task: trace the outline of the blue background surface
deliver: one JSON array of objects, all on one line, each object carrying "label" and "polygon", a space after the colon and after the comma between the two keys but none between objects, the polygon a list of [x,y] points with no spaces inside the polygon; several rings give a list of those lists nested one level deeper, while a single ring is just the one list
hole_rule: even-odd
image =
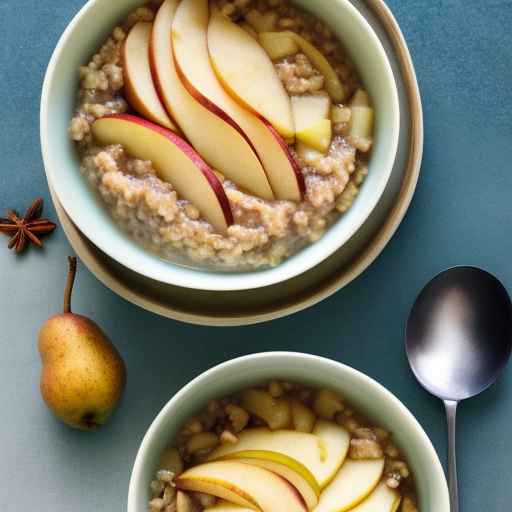
[{"label": "blue background surface", "polygon": [[[512,7],[509,0],[389,0],[389,4],[402,27],[416,65],[425,111],[425,152],[422,175],[413,205],[398,233],[375,264],[359,279],[322,304],[292,317],[253,327],[218,329],[189,326],[158,317],[121,300],[97,281],[87,270],[81,267],[73,308],[97,320],[117,343],[128,365],[129,382],[121,408],[104,431],[92,435],[72,431],[56,422],[43,406],[38,393],[39,361],[35,346],[39,326],[60,307],[66,256],[72,252],[61,229],[55,233],[43,252],[32,251],[20,258],[0,247],[0,511],[36,510],[57,512],[124,509],[131,466],[142,435],[159,409],[179,387],[206,368],[234,356],[265,350],[295,350],[315,353],[343,361],[376,378],[404,401],[421,422],[444,460],[445,442],[444,414],[440,403],[423,392],[409,373],[403,350],[404,322],[416,295],[431,275],[454,264],[474,264],[488,268],[512,290],[511,239],[512,196]],[[38,122],[40,92],[44,71],[58,37],[83,2],[79,0],[1,0],[0,5],[0,158],[0,207],[24,209],[38,194],[46,197],[46,213],[54,218],[40,156]],[[462,508],[466,512],[510,510],[512,437],[509,432],[512,413],[512,376],[510,370],[496,387],[461,407],[459,419],[459,457]]]}]

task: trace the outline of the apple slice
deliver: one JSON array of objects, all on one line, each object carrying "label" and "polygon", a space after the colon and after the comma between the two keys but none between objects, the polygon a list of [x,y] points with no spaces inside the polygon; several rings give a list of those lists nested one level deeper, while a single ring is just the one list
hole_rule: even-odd
[{"label": "apple slice", "polygon": [[320,493],[320,489],[315,479],[308,469],[301,463],[282,454],[268,451],[264,453],[261,451],[241,451],[229,455],[219,460],[231,460],[248,464],[266,469],[284,478],[293,485],[302,497],[308,509],[313,510],[318,503]]},{"label": "apple slice", "polygon": [[372,512],[376,511],[383,512],[396,512],[401,502],[401,496],[397,491],[389,488],[385,483],[381,483],[363,502],[353,509],[353,512]]},{"label": "apple slice", "polygon": [[[207,42],[207,33],[209,18],[208,0],[182,0],[177,9],[172,26],[173,51],[178,75],[189,92],[205,107],[238,130],[252,146],[263,165],[261,171],[263,176],[267,176],[269,182],[268,191],[259,193],[260,197],[284,199],[299,201],[303,196],[305,188],[302,175],[286,144],[270,124],[259,118],[238,104],[223,88],[217,78],[210,61]],[[244,73],[243,66],[239,72]]]},{"label": "apple slice", "polygon": [[[364,500],[376,487],[381,479],[384,468],[384,458],[373,460],[355,460],[347,459],[330,484],[323,491],[319,503],[314,512],[343,512],[350,510]],[[376,508],[379,512],[382,509]]]},{"label": "apple slice", "polygon": [[172,54],[171,29],[179,0],[166,0],[161,6],[154,21],[150,47],[151,64],[155,82],[166,107],[176,121],[187,138],[197,151],[208,163],[242,188],[260,197],[269,198],[273,197],[266,175],[258,158],[252,148],[238,130],[195,100],[185,88],[179,79]]},{"label": "apple slice", "polygon": [[253,512],[254,509],[244,507],[221,500],[221,501],[217,502],[214,506],[206,508],[205,511],[218,512]]},{"label": "apple slice", "polygon": [[300,132],[310,127],[319,121],[329,118],[331,104],[330,97],[323,95],[310,95],[306,96],[293,96],[291,99],[292,110],[296,131]]},{"label": "apple slice", "polygon": [[266,32],[275,30],[279,16],[275,11],[271,10],[264,13],[259,12],[257,9],[251,9],[245,16],[246,21],[251,25],[256,32]]},{"label": "apple slice", "polygon": [[[283,463],[286,464],[286,458],[295,460],[307,468],[314,477],[315,471],[324,464],[325,456],[324,446],[321,440],[315,435],[291,430],[284,430],[272,431],[266,428],[247,428],[238,435],[238,442],[234,444],[220,446],[210,454],[209,460],[215,460],[231,456],[236,453],[251,451],[252,452],[259,451],[262,458],[268,458],[270,453],[275,453],[283,455]],[[270,457],[275,460],[273,455]]]},{"label": "apple slice", "polygon": [[316,69],[324,76],[326,89],[334,102],[338,103],[343,102],[346,98],[347,92],[345,87],[341,82],[338,76],[325,56],[311,43],[299,35],[293,32],[288,32],[293,35],[293,36],[296,43],[300,49],[308,58]]},{"label": "apple slice", "polygon": [[[318,487],[325,486],[334,475],[346,456],[347,433],[341,428],[335,425],[331,428],[320,424],[318,431],[324,438],[317,435],[289,430],[282,430],[274,431],[264,428],[247,429],[240,433],[238,443],[230,445],[224,445],[214,450],[208,460],[214,460],[240,457],[267,460],[279,463],[299,473],[310,484],[316,495]],[[300,469],[303,465],[316,481],[316,487],[310,476]],[[340,435],[338,441],[332,438],[336,435]]]},{"label": "apple slice", "polygon": [[371,102],[370,97],[367,91],[363,89],[359,88],[354,94],[349,104],[353,107],[357,106],[362,107],[369,107],[371,106]]},{"label": "apple slice", "polygon": [[298,139],[307,145],[317,150],[322,153],[326,153],[331,143],[332,137],[332,123],[330,119],[324,119],[318,121],[306,128],[296,133]]},{"label": "apple slice", "polygon": [[306,96],[293,96],[291,100],[293,114],[296,130],[296,136],[298,140],[323,153],[327,151],[330,145],[332,137],[332,124],[329,118],[331,103],[330,97],[323,95],[310,95]]},{"label": "apple slice", "polygon": [[229,462],[221,461],[202,464],[191,468],[177,478],[176,483],[177,489],[207,493],[213,495],[235,504],[254,510],[261,510],[267,512],[306,512],[305,505],[293,487],[283,479],[270,471],[251,465],[238,462]]},{"label": "apple slice", "polygon": [[324,445],[327,456],[320,472],[315,475],[321,488],[323,488],[333,479],[345,460],[350,446],[350,434],[342,427],[333,422],[320,419],[319,418],[312,433],[320,438]]},{"label": "apple slice", "polygon": [[370,139],[373,133],[374,121],[374,110],[370,107],[351,107],[351,118],[349,128],[349,135]]},{"label": "apple slice", "polygon": [[190,201],[199,209],[203,217],[220,233],[225,234],[228,228],[233,222],[233,216],[229,202],[222,185],[214,173],[189,144],[171,131],[138,117],[126,114],[104,116],[92,125],[92,134],[101,145],[121,144],[130,155],[137,158],[152,161],[154,168],[162,179],[171,183],[181,197]]},{"label": "apple slice", "polygon": [[208,30],[208,48],[213,66],[218,78],[226,90],[245,107],[266,119],[284,138],[293,138],[295,134],[294,125],[289,97],[269,57],[259,43],[242,28],[228,19],[217,9],[213,9],[210,19]]},{"label": "apple slice", "polygon": [[374,110],[371,106],[371,101],[367,92],[362,89],[358,89],[354,95],[350,103],[351,111],[351,116],[349,128],[349,135],[366,139],[370,139],[373,135],[374,123]]},{"label": "apple slice", "polygon": [[294,37],[291,32],[286,31],[284,32],[261,32],[259,35],[259,42],[272,60],[278,60],[288,56],[296,54],[299,50],[299,46],[296,42]]},{"label": "apple slice", "polygon": [[123,46],[122,52],[125,94],[128,101],[135,110],[143,116],[154,122],[172,130],[177,131],[176,127],[167,114],[159,98],[153,81],[150,66],[149,45],[152,23],[138,22],[131,30]]}]

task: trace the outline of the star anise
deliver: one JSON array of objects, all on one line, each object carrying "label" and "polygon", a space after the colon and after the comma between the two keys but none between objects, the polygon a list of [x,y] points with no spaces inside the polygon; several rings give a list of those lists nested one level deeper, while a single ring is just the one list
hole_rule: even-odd
[{"label": "star anise", "polygon": [[0,218],[0,231],[11,236],[8,246],[9,250],[14,248],[17,253],[22,252],[30,242],[41,248],[43,244],[40,238],[43,235],[49,234],[55,230],[56,224],[49,220],[40,218],[43,210],[43,198],[37,198],[28,209],[24,217],[19,217],[15,211],[11,210],[7,210],[7,218]]}]

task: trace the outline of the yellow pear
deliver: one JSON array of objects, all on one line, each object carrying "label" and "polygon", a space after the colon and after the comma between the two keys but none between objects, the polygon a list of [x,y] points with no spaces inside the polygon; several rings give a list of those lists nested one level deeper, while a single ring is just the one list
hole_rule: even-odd
[{"label": "yellow pear", "polygon": [[105,423],[121,397],[126,381],[126,372],[124,363],[115,347],[97,325],[89,319],[71,312],[71,295],[76,273],[76,258],[70,258],[68,275],[64,299],[64,311],[46,321],[39,334],[38,348],[42,361],[42,369],[40,387],[43,398],[47,405],[58,418],[72,427],[83,430],[95,430]]}]

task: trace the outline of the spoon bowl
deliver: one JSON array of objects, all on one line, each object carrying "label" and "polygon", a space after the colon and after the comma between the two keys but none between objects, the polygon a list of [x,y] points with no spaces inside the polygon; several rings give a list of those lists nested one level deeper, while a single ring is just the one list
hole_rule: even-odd
[{"label": "spoon bowl", "polygon": [[462,266],[450,269],[436,276],[421,292],[409,316],[406,332],[406,352],[412,370],[417,379],[426,390],[444,401],[448,423],[448,465],[451,512],[458,512],[459,508],[456,457],[456,414],[458,403],[482,392],[492,385],[502,373],[510,357],[512,346],[512,304],[506,289],[494,276],[479,268]]},{"label": "spoon bowl", "polygon": [[477,395],[492,385],[503,371],[510,356],[512,345],[512,305],[507,291],[497,279],[486,271],[473,267],[456,267],[438,275],[423,289],[412,310],[407,324],[406,339],[407,356],[417,380],[431,393],[444,400],[459,401]]}]

